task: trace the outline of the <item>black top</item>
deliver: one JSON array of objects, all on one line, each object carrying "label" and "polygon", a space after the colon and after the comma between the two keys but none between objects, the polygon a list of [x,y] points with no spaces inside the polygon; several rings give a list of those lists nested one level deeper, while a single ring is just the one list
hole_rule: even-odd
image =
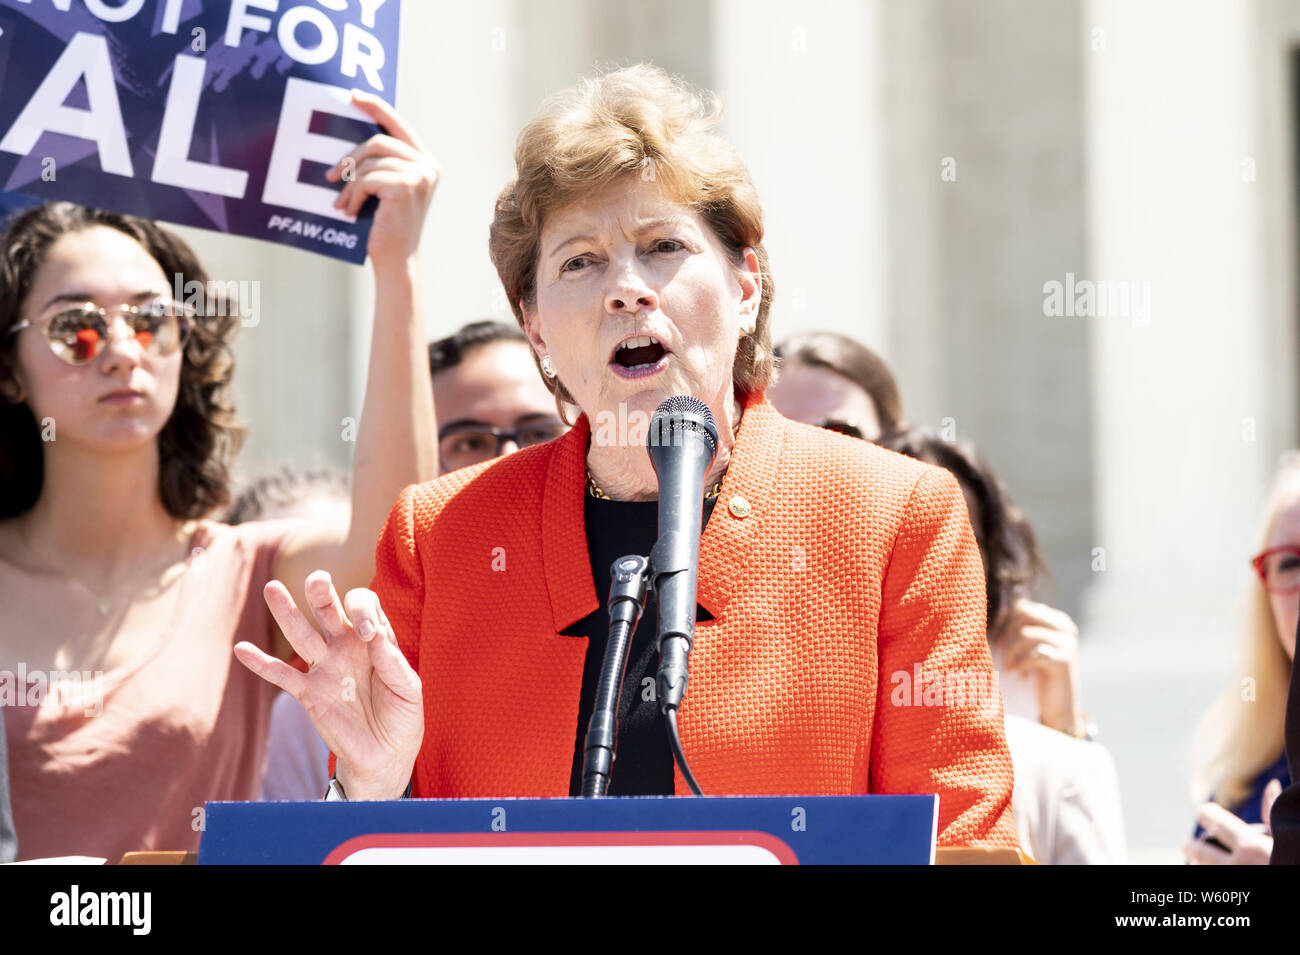
[{"label": "black top", "polygon": [[1271,810],[1270,827],[1274,840],[1271,864],[1300,865],[1300,667],[1293,663],[1291,669],[1290,689],[1285,715],[1285,749],[1290,771],[1290,783],[1274,803]]},{"label": "black top", "polygon": [[[564,631],[567,635],[588,637],[571,774],[570,796],[581,796],[583,752],[608,636],[609,623],[607,605],[611,579],[610,568],[617,559],[630,555],[648,556],[658,537],[658,502],[609,501],[586,495],[584,514],[587,543],[599,609]],[[646,605],[631,644],[624,685],[619,701],[617,750],[608,795],[672,795],[674,791],[673,759],[657,701],[655,679],[658,666],[655,595],[652,591],[647,594]],[[704,501],[704,524],[708,521],[716,498]],[[697,620],[712,619],[703,608],[697,608]]]}]

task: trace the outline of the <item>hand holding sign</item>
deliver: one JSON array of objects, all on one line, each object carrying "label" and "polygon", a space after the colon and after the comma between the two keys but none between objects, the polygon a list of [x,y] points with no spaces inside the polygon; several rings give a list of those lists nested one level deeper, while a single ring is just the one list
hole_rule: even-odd
[{"label": "hand holding sign", "polygon": [[440,170],[434,159],[424,150],[414,132],[385,101],[354,89],[352,102],[388,133],[373,136],[353,149],[325,174],[329,182],[344,181],[345,185],[334,205],[349,216],[356,216],[369,195],[380,199],[368,240],[367,250],[377,269],[402,262],[415,253],[425,216],[440,177]]},{"label": "hand holding sign", "polygon": [[[357,141],[356,120],[386,123],[394,114],[375,108],[375,96],[391,96],[396,86],[399,9],[398,0],[284,0],[231,4],[166,2],[160,20],[153,4],[10,3],[0,0],[0,187],[42,201],[62,199],[125,213],[274,241],[360,264],[369,246],[370,216],[347,216],[331,205],[337,193],[321,182],[320,165],[331,164]],[[397,216],[393,255],[413,236],[411,216]],[[400,122],[385,127],[391,143],[412,144]],[[370,93],[351,100],[346,91],[360,84]],[[387,151],[373,158],[415,158]]]}]

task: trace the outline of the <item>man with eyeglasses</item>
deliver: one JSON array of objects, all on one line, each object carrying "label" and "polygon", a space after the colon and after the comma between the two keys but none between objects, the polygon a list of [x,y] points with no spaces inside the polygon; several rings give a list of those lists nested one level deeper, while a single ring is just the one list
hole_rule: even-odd
[{"label": "man with eyeglasses", "polygon": [[527,446],[547,442],[564,434],[569,428],[558,416],[555,401],[543,383],[524,335],[515,326],[493,321],[479,321],[468,324],[450,336],[429,344],[429,359],[439,431],[440,469],[445,473],[498,457]]}]

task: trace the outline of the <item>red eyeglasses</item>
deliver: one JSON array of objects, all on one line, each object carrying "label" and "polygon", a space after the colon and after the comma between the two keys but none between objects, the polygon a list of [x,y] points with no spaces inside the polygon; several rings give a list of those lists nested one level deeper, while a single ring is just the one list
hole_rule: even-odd
[{"label": "red eyeglasses", "polygon": [[1287,595],[1300,591],[1300,546],[1282,546],[1267,550],[1252,559],[1252,563],[1267,591],[1274,594]]}]

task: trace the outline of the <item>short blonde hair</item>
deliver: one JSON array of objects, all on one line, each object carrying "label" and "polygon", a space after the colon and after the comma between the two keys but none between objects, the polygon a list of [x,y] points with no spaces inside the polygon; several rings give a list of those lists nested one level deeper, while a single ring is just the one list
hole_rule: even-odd
[{"label": "short blonde hair", "polygon": [[[524,324],[521,302],[532,308],[536,299],[536,274],[542,228],[549,214],[627,175],[659,183],[671,197],[701,215],[739,268],[745,247],[753,248],[760,266],[761,292],[755,331],[741,338],[733,364],[733,387],[739,400],[766,389],[772,380],[774,362],[769,317],[773,286],[763,235],[762,212],[756,190],[736,149],[712,131],[721,117],[721,107],[712,93],[697,94],[653,65],[641,64],[593,76],[549,99],[519,135],[516,150],[516,178],[499,194],[490,231],[490,254],[520,327]],[[559,381],[544,378],[560,406],[577,403]]]}]

